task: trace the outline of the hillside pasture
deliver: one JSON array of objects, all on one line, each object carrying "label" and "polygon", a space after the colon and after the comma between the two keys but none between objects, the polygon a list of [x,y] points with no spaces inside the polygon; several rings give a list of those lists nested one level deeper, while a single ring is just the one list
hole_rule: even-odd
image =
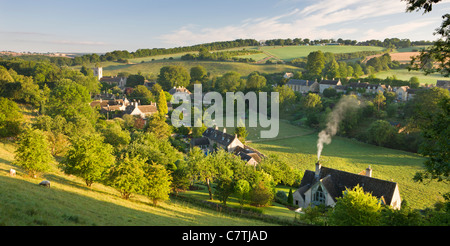
[{"label": "hillside pasture", "polygon": [[267,46],[261,47],[261,50],[274,56],[279,59],[286,61],[289,61],[296,58],[307,57],[309,53],[320,50],[325,53],[325,52],[338,53],[349,53],[363,51],[381,51],[385,48],[381,47],[369,46],[329,46],[326,45],[322,46]]},{"label": "hillside pasture", "polygon": [[375,74],[376,78],[385,79],[388,77],[393,77],[394,75],[397,79],[402,80],[408,81],[412,77],[416,77],[418,78],[420,83],[423,84],[436,84],[437,80],[450,80],[450,78],[443,77],[441,74],[437,73],[426,75],[421,71],[408,71],[408,69],[389,69],[391,70],[383,71],[379,72]]},{"label": "hillside pasture", "polygon": [[[339,137],[334,137],[330,145],[325,145],[320,161],[324,166],[341,170],[353,173],[358,173],[365,169],[370,165],[373,170],[373,177],[385,180],[391,180],[399,184],[401,198],[407,200],[413,208],[420,209],[433,206],[437,201],[442,201],[442,194],[450,190],[450,185],[443,182],[416,183],[412,180],[416,172],[422,170],[425,159],[418,154],[376,146],[345,138]],[[294,168],[301,171],[310,170],[314,170],[317,159],[317,132],[314,133],[257,142],[248,143],[248,145],[260,151],[266,155],[274,154]],[[299,127],[298,133],[304,133],[306,129]]]},{"label": "hillside pasture", "polygon": [[182,66],[189,70],[193,67],[199,65],[204,67],[209,72],[211,76],[218,76],[231,71],[235,71],[239,73],[243,76],[246,76],[252,72],[257,71],[261,73],[280,73],[298,71],[301,69],[294,66],[282,64],[258,64],[235,62],[202,61],[192,61],[170,60],[157,60],[148,62],[135,64],[120,64],[102,67],[104,76],[116,75],[120,72],[128,72],[132,74],[137,74],[138,72],[154,74],[159,74],[161,67],[165,66],[174,65]]},{"label": "hillside pasture", "polygon": [[[174,200],[159,203],[158,206],[153,206],[151,200],[146,197],[138,195],[128,200],[122,199],[117,191],[110,187],[95,183],[91,187],[87,187],[81,179],[73,176],[64,174],[54,165],[51,171],[36,179],[28,177],[20,168],[13,165],[15,146],[8,142],[0,142],[0,226],[7,226],[139,226],[270,226],[277,225],[256,220],[247,219],[229,215],[209,209]],[[42,187],[37,184],[44,179],[51,181],[51,188]],[[16,169],[18,174],[14,177],[8,176],[10,167]]]}]

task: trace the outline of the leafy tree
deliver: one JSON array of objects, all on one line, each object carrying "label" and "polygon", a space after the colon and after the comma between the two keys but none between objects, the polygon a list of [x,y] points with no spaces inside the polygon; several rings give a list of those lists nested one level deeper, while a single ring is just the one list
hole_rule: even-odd
[{"label": "leafy tree", "polygon": [[319,51],[312,52],[308,54],[307,60],[306,69],[309,76],[320,76],[322,73],[323,68],[324,70],[325,64],[325,57],[322,51],[319,50]]},{"label": "leafy tree", "polygon": [[246,138],[248,135],[248,130],[247,132],[246,127],[235,127],[234,132],[237,136],[241,142],[245,143]]},{"label": "leafy tree", "polygon": [[50,163],[52,162],[53,158],[50,152],[50,149],[44,133],[40,130],[28,128],[19,136],[18,147],[14,154],[16,154],[14,164],[18,166],[23,167],[28,173],[32,177],[36,177],[37,173],[44,172],[50,169]]},{"label": "leafy tree", "polygon": [[137,132],[132,135],[132,140],[126,148],[124,152],[129,154],[130,157],[140,156],[147,159],[147,163],[150,164],[153,162],[167,167],[182,158],[182,154],[175,149],[170,143],[167,139],[161,139],[157,137],[154,133],[148,132],[143,133],[141,132]]},{"label": "leafy tree", "polygon": [[156,206],[158,201],[163,201],[169,199],[169,195],[171,190],[172,178],[169,171],[162,165],[153,163],[147,168],[146,173],[147,183],[144,189],[144,193],[152,200],[154,206]]},{"label": "leafy tree", "polygon": [[238,72],[232,71],[224,74],[220,77],[218,78],[216,83],[216,87],[220,93],[233,92],[241,90],[246,87],[245,86],[245,80],[241,78],[241,76]]},{"label": "leafy tree", "polygon": [[169,66],[165,66],[160,69],[160,73],[158,76],[157,81],[162,87],[165,91],[167,91],[174,87],[182,86],[183,87],[187,87],[189,84],[191,78],[189,73],[184,67],[180,66],[171,65]]},{"label": "leafy tree", "polygon": [[113,154],[113,148],[111,145],[103,143],[103,138],[98,134],[87,134],[79,137],[73,137],[71,140],[72,144],[61,164],[63,171],[67,174],[72,174],[83,179],[89,188],[94,182],[104,181],[107,176],[107,173],[113,165],[115,161]]},{"label": "leafy tree", "polygon": [[158,113],[164,117],[168,113],[168,109],[166,97],[164,91],[161,90],[159,94],[157,107],[158,109]]},{"label": "leafy tree", "polygon": [[335,88],[330,87],[325,89],[324,88],[323,95],[324,96],[329,98],[334,97],[337,95],[337,92]]},{"label": "leafy tree", "polygon": [[172,165],[170,169],[168,169],[172,174],[172,189],[177,195],[179,190],[184,190],[188,188],[190,183],[190,178],[189,171],[187,163],[183,160],[177,160],[174,165]]},{"label": "leafy tree", "polygon": [[68,120],[73,118],[77,115],[82,115],[89,119],[93,119],[94,115],[95,115],[93,110],[90,106],[91,99],[87,88],[74,82],[70,80],[63,80],[58,82],[56,87],[51,91],[47,111],[49,115],[53,117],[59,115],[63,117]]},{"label": "leafy tree", "polygon": [[293,108],[294,103],[296,99],[296,96],[293,90],[289,87],[285,85],[281,86],[279,86],[275,87],[274,91],[279,93],[279,99],[280,109],[284,111],[285,112],[287,112]]},{"label": "leafy tree", "polygon": [[250,185],[248,181],[244,179],[239,179],[236,183],[234,189],[235,187],[235,192],[238,196],[239,203],[241,206],[241,208],[244,204],[244,202],[250,191]]},{"label": "leafy tree", "polygon": [[339,72],[339,65],[333,58],[333,60],[325,64],[325,66],[322,72],[322,73],[325,77],[329,79],[341,77],[341,76]]},{"label": "leafy tree", "polygon": [[395,128],[388,122],[384,120],[377,120],[370,125],[368,131],[368,138],[370,142],[375,143],[380,146],[384,146],[387,142],[392,141],[392,139],[395,135]]},{"label": "leafy tree", "polygon": [[321,99],[319,95],[313,93],[309,93],[304,97],[302,98],[301,103],[303,109],[310,111],[312,110],[315,111],[319,110],[322,106],[322,104]]},{"label": "leafy tree", "polygon": [[271,176],[272,175],[270,175],[263,171],[256,171],[255,174],[255,178],[252,185],[252,189],[250,192],[250,200],[252,205],[257,206],[266,206],[270,205],[274,197],[274,182]]},{"label": "leafy tree", "polygon": [[138,86],[140,85],[144,85],[145,79],[145,77],[144,76],[140,74],[135,74],[137,75],[129,75],[126,82],[126,86],[129,87],[133,88]]},{"label": "leafy tree", "polygon": [[430,116],[440,112],[443,110],[438,105],[439,101],[445,98],[449,98],[450,96],[449,91],[438,87],[433,87],[433,88],[426,90],[417,91],[417,92],[413,99],[406,104],[412,105],[412,112],[411,119],[410,123],[414,126],[419,128],[423,128],[430,123]]},{"label": "leafy tree", "polygon": [[287,202],[289,205],[293,205],[293,196],[292,189],[289,189],[289,194],[288,195]]},{"label": "leafy tree", "polygon": [[202,84],[206,82],[208,75],[207,71],[206,70],[203,66],[199,65],[195,66],[190,69],[190,74],[191,82],[193,82],[197,81],[201,83]]},{"label": "leafy tree", "polygon": [[132,194],[137,194],[142,192],[145,186],[146,182],[144,168],[146,165],[146,160],[141,158],[138,156],[131,158],[127,155],[125,155],[115,164],[111,170],[110,175],[110,180],[111,186],[118,190],[124,199],[129,199]]},{"label": "leafy tree", "polygon": [[23,120],[23,116],[20,112],[20,109],[16,103],[6,98],[0,97],[0,137],[8,137],[15,136],[20,133],[22,118]]},{"label": "leafy tree", "polygon": [[386,99],[384,95],[382,94],[384,93],[378,92],[373,101],[377,106],[377,110],[379,111],[381,106],[384,106],[385,104]]},{"label": "leafy tree", "polygon": [[255,91],[261,90],[262,88],[266,86],[267,81],[265,77],[261,75],[257,72],[253,72],[248,76],[246,86],[248,90]]},{"label": "leafy tree", "polygon": [[[449,30],[450,20],[450,14],[446,13],[443,17],[443,21],[440,27],[436,29],[435,35],[437,34],[441,36],[438,40],[434,41],[433,45],[429,48],[425,50],[421,51],[420,55],[413,57],[410,63],[410,69],[419,70],[423,70],[425,74],[429,74],[435,72],[439,72],[446,77],[450,76],[450,34]],[[423,10],[424,14],[432,11],[433,5],[440,2],[442,0],[407,0],[407,12]]]},{"label": "leafy tree", "polygon": [[351,189],[347,189],[343,192],[343,196],[337,199],[335,206],[331,213],[329,217],[329,221],[331,225],[344,226],[374,226],[379,224],[381,206],[377,198],[373,196],[369,193],[365,193],[362,187],[358,185]]},{"label": "leafy tree", "polygon": [[428,179],[442,181],[448,181],[450,172],[450,155],[449,153],[450,145],[449,141],[450,137],[450,97],[445,97],[440,100],[438,104],[438,109],[434,112],[425,112],[424,116],[428,116],[430,120],[427,124],[423,124],[421,127],[424,139],[420,147],[419,153],[426,157],[427,159],[424,163],[425,167],[425,171],[417,172],[414,178],[417,181],[423,181],[423,179]]},{"label": "leafy tree", "polygon": [[170,127],[171,126],[166,123],[166,117],[160,114],[153,114],[148,120],[148,122],[146,126],[146,131],[149,132],[153,133],[158,139],[163,139],[167,140],[169,136],[170,136],[172,132]]},{"label": "leafy tree", "polygon": [[100,128],[100,132],[104,138],[104,142],[113,146],[114,148],[119,149],[124,146],[128,145],[131,139],[130,133],[126,130],[123,130],[119,122],[115,121],[111,122],[106,122],[106,124],[101,130]]},{"label": "leafy tree", "polygon": [[137,85],[133,90],[131,94],[128,96],[130,100],[133,100],[140,101],[140,104],[145,105],[150,105],[154,100],[155,102],[154,97],[153,95],[147,87],[143,85]]}]

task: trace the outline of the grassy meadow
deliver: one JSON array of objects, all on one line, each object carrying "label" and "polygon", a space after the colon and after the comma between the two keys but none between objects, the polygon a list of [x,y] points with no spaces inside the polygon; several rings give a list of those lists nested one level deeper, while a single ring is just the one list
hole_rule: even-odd
[{"label": "grassy meadow", "polygon": [[321,50],[322,52],[341,53],[349,53],[361,51],[380,51],[384,49],[383,47],[367,46],[265,46],[260,48],[261,50],[276,57],[277,58],[285,61],[289,61],[296,58],[303,57],[307,57],[310,52]]},{"label": "grassy meadow", "polygon": [[121,64],[117,63],[112,65],[103,67],[103,72],[104,76],[108,76],[115,75],[120,72],[128,72],[132,74],[136,74],[139,72],[146,74],[159,74],[161,67],[171,65],[177,65],[182,66],[189,70],[193,67],[199,65],[203,66],[212,76],[218,76],[231,71],[235,71],[239,73],[243,76],[246,76],[252,72],[257,71],[261,73],[278,73],[298,71],[300,68],[294,66],[282,64],[272,64],[268,65],[264,64],[258,64],[235,62],[202,61],[183,61],[173,59],[175,60],[157,60],[143,63],[133,64]]},{"label": "grassy meadow", "polygon": [[387,77],[391,77],[396,76],[396,78],[400,80],[404,80],[408,81],[411,77],[417,77],[419,80],[421,84],[436,84],[437,80],[449,80],[449,78],[443,77],[441,74],[437,73],[426,75],[421,71],[408,71],[408,69],[389,69],[391,70],[383,71],[379,72],[375,74],[376,77],[382,79],[386,79]]},{"label": "grassy meadow", "polygon": [[[148,198],[141,196],[135,196],[129,200],[122,199],[117,191],[112,188],[99,184],[95,184],[91,187],[86,187],[83,181],[77,177],[65,175],[59,171],[55,164],[51,171],[35,179],[29,177],[18,168],[11,164],[14,158],[14,144],[7,142],[0,142],[0,226],[31,226],[35,225],[52,226],[89,226],[93,225],[102,226],[241,226],[268,226],[277,225],[260,221],[231,216],[208,209],[195,206],[188,203],[174,200],[159,203],[155,207]],[[51,181],[51,188],[44,188],[37,184],[44,179]],[[9,177],[9,168],[17,169],[16,177]]]},{"label": "grassy meadow", "polygon": [[[436,202],[442,199],[442,193],[450,191],[450,184],[446,184],[441,182],[417,183],[413,181],[414,174],[418,171],[422,170],[424,158],[417,154],[367,144],[351,139],[339,137],[334,137],[330,145],[325,145],[321,157],[321,163],[325,166],[354,173],[359,173],[370,165],[373,170],[373,177],[385,180],[391,180],[399,184],[401,198],[407,200],[413,208],[420,209],[430,207]],[[317,159],[317,132],[308,132],[308,130],[298,126],[298,131],[296,135],[292,129],[279,128],[282,136],[292,134],[292,137],[278,137],[272,140],[268,140],[248,143],[248,145],[259,150],[266,155],[273,154],[278,155],[280,158],[293,167],[302,171],[307,170],[314,170]]]}]

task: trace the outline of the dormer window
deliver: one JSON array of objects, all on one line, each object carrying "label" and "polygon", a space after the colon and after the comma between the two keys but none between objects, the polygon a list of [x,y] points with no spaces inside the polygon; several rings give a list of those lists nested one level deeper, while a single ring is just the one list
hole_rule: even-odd
[{"label": "dormer window", "polygon": [[313,195],[313,202],[316,206],[317,205],[325,204],[325,195],[323,191],[321,186],[319,184],[319,186],[316,191]]}]

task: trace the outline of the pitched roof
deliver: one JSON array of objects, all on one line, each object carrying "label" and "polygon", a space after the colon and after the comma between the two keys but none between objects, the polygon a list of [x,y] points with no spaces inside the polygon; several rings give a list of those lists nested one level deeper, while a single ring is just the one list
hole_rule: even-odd
[{"label": "pitched roof", "polygon": [[288,85],[295,85],[306,86],[310,86],[315,82],[313,81],[304,80],[294,79],[290,79],[287,84]]},{"label": "pitched roof", "polygon": [[311,187],[320,180],[335,201],[337,197],[341,197],[346,188],[350,189],[359,184],[366,192],[371,192],[373,196],[380,198],[384,197],[386,204],[390,204],[396,187],[397,183],[389,181],[378,179],[371,177],[347,172],[322,166],[320,169],[319,179],[315,179],[315,171],[306,170],[300,185],[299,193],[303,196],[307,189],[301,187],[307,186]]},{"label": "pitched roof", "polygon": [[438,87],[445,88],[450,88],[450,81],[444,80],[437,80],[436,86]]},{"label": "pitched roof", "polygon": [[323,80],[319,82],[321,83],[320,84],[332,85],[336,85],[341,81],[339,80]]},{"label": "pitched roof", "polygon": [[237,136],[235,135],[231,135],[215,129],[213,128],[207,128],[207,129],[202,135],[207,138],[216,142],[222,145],[226,146],[230,145]]}]

